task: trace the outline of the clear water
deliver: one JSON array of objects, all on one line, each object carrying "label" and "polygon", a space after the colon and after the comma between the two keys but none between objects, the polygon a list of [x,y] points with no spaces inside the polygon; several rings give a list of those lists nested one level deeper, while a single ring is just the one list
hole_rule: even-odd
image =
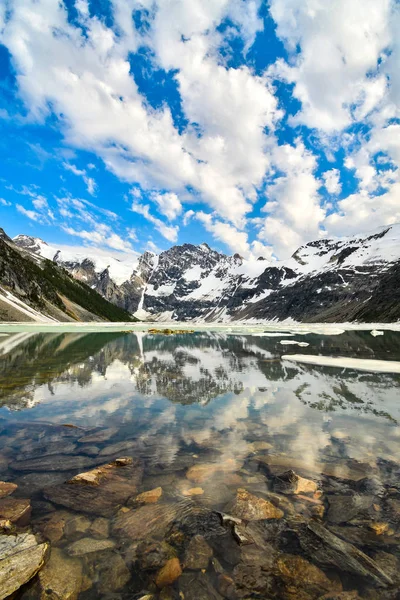
[{"label": "clear water", "polygon": [[[400,542],[400,375],[290,363],[281,359],[282,354],[301,353],[400,361],[400,333],[388,332],[374,339],[368,332],[350,332],[335,336],[309,335],[290,338],[309,342],[308,348],[280,345],[280,338],[210,332],[169,336],[132,333],[21,333],[0,337],[0,479],[19,485],[12,497],[30,499],[33,508],[30,525],[40,539],[51,539],[51,547],[59,549],[60,560],[70,561],[71,547],[82,538],[110,539],[114,546],[73,558],[81,564],[83,576],[71,597],[129,599],[147,596],[158,598],[272,598],[311,600],[342,589],[365,598],[398,598]],[[117,474],[133,489],[103,514],[89,504],[66,506],[53,491],[75,475],[123,456],[134,457],[134,466],[120,467]],[[283,510],[282,518],[250,520],[247,513],[235,531],[232,520],[224,521],[221,514],[234,511],[238,488]],[[325,538],[318,549],[310,540],[310,521],[351,545],[333,559]],[[179,558],[183,574],[163,590],[155,584],[160,568],[172,556]],[[299,492],[282,487],[282,474],[289,470],[316,483],[319,490]],[[211,550],[202,568],[190,568],[191,538],[200,534]],[[36,577],[16,597],[53,598]],[[134,500],[139,493],[161,487],[162,495],[153,505]],[[349,567],[350,548],[356,548],[372,560],[362,573],[360,554]],[[141,532],[124,520],[140,509],[144,524]],[[108,440],[85,442],[84,437],[108,429]],[[101,516],[104,531],[95,533],[92,524]],[[154,515],[160,526],[147,527]],[[378,566],[385,575],[376,575]]]}]

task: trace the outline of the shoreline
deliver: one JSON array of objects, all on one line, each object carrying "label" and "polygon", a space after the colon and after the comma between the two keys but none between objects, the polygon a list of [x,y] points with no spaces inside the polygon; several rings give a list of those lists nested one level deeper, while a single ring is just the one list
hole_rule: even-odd
[{"label": "shoreline", "polygon": [[29,322],[0,322],[0,333],[43,332],[108,332],[129,331],[143,333],[148,333],[148,329],[169,329],[192,330],[196,332],[209,331],[219,331],[229,333],[259,334],[277,332],[288,332],[301,335],[311,334],[338,335],[347,331],[370,331],[376,329],[384,331],[400,331],[400,322],[390,323],[307,323],[283,322],[248,323],[210,323],[166,322],[142,322],[138,323],[124,322],[78,322],[74,323],[68,322],[49,323]]}]

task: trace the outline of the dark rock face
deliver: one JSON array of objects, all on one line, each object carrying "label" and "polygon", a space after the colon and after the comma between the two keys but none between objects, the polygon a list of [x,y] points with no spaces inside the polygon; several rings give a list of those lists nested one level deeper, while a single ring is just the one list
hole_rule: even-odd
[{"label": "dark rock face", "polygon": [[[292,318],[301,322],[380,321],[392,322],[400,319],[400,249],[400,225],[380,229],[372,235],[340,240],[327,239],[311,242],[299,248],[289,260],[274,263],[264,260],[245,261],[238,253],[228,257],[211,249],[207,244],[174,246],[158,256],[146,251],[132,267],[130,278],[118,284],[113,280],[108,268],[97,272],[94,261],[89,257],[79,262],[63,262],[60,252],[55,253],[53,260],[65,268],[76,278],[85,282],[113,304],[132,313],[140,311],[139,317],[156,318],[163,316],[171,320],[188,321],[196,319],[208,321],[265,320]],[[14,242],[26,251],[40,254],[46,244],[41,240],[18,235]]]}]

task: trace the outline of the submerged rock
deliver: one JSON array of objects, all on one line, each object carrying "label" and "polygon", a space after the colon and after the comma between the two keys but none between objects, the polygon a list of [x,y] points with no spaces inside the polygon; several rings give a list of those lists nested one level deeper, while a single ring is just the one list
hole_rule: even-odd
[{"label": "submerged rock", "polygon": [[243,488],[238,488],[235,499],[229,505],[225,507],[225,512],[241,519],[249,521],[269,519],[278,519],[282,518],[284,514],[283,511],[276,507],[269,501],[251,494]]},{"label": "submerged rock", "polygon": [[276,560],[276,570],[279,576],[286,584],[307,592],[316,593],[323,593],[331,590],[334,586],[331,580],[327,577],[323,571],[300,556],[287,554],[283,554]]},{"label": "submerged rock", "polygon": [[18,486],[16,484],[9,482],[0,481],[0,499],[4,498],[10,495],[16,490]]},{"label": "submerged rock", "polygon": [[128,583],[131,578],[131,574],[120,554],[113,554],[113,555],[105,559],[98,564],[96,562],[96,571],[99,577],[97,588],[100,593],[105,594],[120,590]]},{"label": "submerged rock", "polygon": [[277,476],[274,482],[274,491],[285,494],[302,494],[313,493],[317,491],[318,487],[317,483],[309,479],[304,478],[296,474],[292,469]]},{"label": "submerged rock", "polygon": [[109,537],[110,525],[110,520],[100,517],[93,521],[90,527],[90,533],[92,537],[97,538],[105,538]]},{"label": "submerged rock", "polygon": [[135,551],[139,568],[144,571],[155,570],[160,569],[169,559],[177,557],[176,551],[166,541],[152,541],[150,540],[139,543]]},{"label": "submerged rock", "polygon": [[67,520],[65,525],[65,529],[64,533],[67,538],[76,537],[83,534],[88,531],[91,525],[91,521],[83,515],[77,515]]},{"label": "submerged rock", "polygon": [[59,455],[52,455],[43,457],[13,462],[9,465],[11,469],[18,471],[36,471],[40,472],[57,471],[65,471],[81,469],[97,465],[101,461],[85,456]]},{"label": "submerged rock", "polygon": [[163,491],[161,487],[157,487],[157,488],[147,491],[140,493],[135,499],[135,503],[140,504],[150,504],[157,503],[158,501],[161,497],[163,493]]},{"label": "submerged rock", "polygon": [[180,577],[182,573],[182,569],[178,558],[170,558],[157,574],[156,579],[156,584],[158,588],[163,588],[172,584]]},{"label": "submerged rock", "polygon": [[206,569],[213,554],[213,551],[207,543],[203,536],[199,535],[195,535],[190,541],[185,554],[184,563],[184,568],[186,569],[197,570]]},{"label": "submerged rock", "polygon": [[115,543],[111,540],[99,540],[92,538],[83,538],[68,546],[67,551],[70,556],[84,556],[84,555],[111,549],[115,547]]},{"label": "submerged rock", "polygon": [[107,441],[111,438],[118,432],[118,428],[108,428],[97,431],[93,433],[89,433],[86,435],[78,439],[78,442],[82,444],[95,444]]},{"label": "submerged rock", "polygon": [[186,478],[191,481],[195,483],[202,483],[208,479],[214,476],[216,473],[234,471],[239,467],[236,461],[232,459],[227,459],[226,461],[219,463],[207,463],[197,464],[189,468],[186,474]]},{"label": "submerged rock", "polygon": [[222,600],[222,597],[213,586],[207,574],[204,574],[200,572],[191,572],[187,573],[183,573],[179,580],[180,598],[184,598],[186,600]]},{"label": "submerged rock", "polygon": [[348,496],[334,495],[328,497],[329,507],[327,518],[330,523],[340,523],[349,521],[372,506],[373,500],[373,496],[366,496],[356,495]]},{"label": "submerged rock", "polygon": [[176,515],[176,509],[169,505],[160,505],[155,504],[151,505],[145,505],[137,509],[124,511],[120,511],[115,520],[113,527],[114,534],[132,541],[137,541],[146,539],[152,537],[159,539],[164,538]]},{"label": "submerged rock", "polygon": [[87,473],[75,477],[69,482],[60,485],[47,488],[43,492],[46,499],[54,503],[59,504],[80,512],[85,512],[105,517],[109,517],[136,492],[142,477],[143,470],[139,461],[134,461],[133,464],[121,467],[115,463],[111,463]]},{"label": "submerged rock", "polygon": [[0,518],[8,520],[13,524],[22,527],[24,527],[29,524],[32,510],[31,508],[30,501],[26,499],[20,499],[7,497],[0,500]]},{"label": "submerged rock", "polygon": [[179,580],[180,598],[184,598],[186,600],[222,600],[222,597],[213,586],[207,574],[195,572],[183,573]]},{"label": "submerged rock", "polygon": [[72,454],[76,448],[76,443],[66,440],[65,441],[55,442],[50,443],[41,445],[36,445],[33,449],[22,450],[16,457],[17,461],[24,461],[29,459],[42,458],[47,457],[52,455],[67,454]]},{"label": "submerged rock", "polygon": [[393,583],[391,578],[375,561],[353,545],[339,538],[316,521],[311,520],[299,536],[300,545],[312,557],[314,561],[323,566],[334,567],[358,576],[365,577],[379,586],[387,586]]},{"label": "submerged rock", "polygon": [[35,537],[30,534],[18,534],[16,535],[0,535],[0,598],[6,598],[16,591],[22,586],[32,579],[44,565],[48,554],[48,543],[38,544]]},{"label": "submerged rock", "polygon": [[49,561],[39,573],[40,595],[40,600],[77,600],[82,587],[82,564],[80,560],[67,557],[62,550],[56,548],[52,548]]}]

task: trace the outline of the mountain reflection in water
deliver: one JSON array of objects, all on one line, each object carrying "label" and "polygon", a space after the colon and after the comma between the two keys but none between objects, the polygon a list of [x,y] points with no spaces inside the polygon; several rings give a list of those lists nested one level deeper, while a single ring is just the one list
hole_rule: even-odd
[{"label": "mountain reflection in water", "polygon": [[[181,506],[191,488],[202,490],[185,505],[185,515],[197,506],[220,511],[232,501],[239,487],[265,498],[274,491],[274,477],[289,469],[325,483],[324,498],[290,499],[303,520],[315,516],[314,505],[329,507],[329,494],[363,495],[356,483],[371,478],[389,489],[400,490],[399,466],[400,376],[285,362],[280,357],[298,349],[280,344],[280,338],[214,332],[167,336],[138,333],[16,334],[0,338],[0,478],[19,484],[18,495],[36,500],[32,517],[33,529],[44,517],[42,492],[49,483],[61,482],[87,468],[74,467],[73,457],[79,458],[85,447],[77,441],[88,430],[111,430],[110,438],[94,443],[81,464],[100,465],[117,456],[133,456],[145,465],[139,492],[161,487],[169,506]],[[389,332],[375,339],[367,332],[352,332],[334,336],[309,335],[290,338],[309,342],[303,353],[399,361],[400,333]],[[266,589],[255,592],[236,580],[232,565],[226,576],[234,579],[232,596],[208,592],[210,598],[268,597]],[[392,538],[375,545],[364,540],[357,545],[368,552],[395,547],[393,516],[384,505],[378,518],[388,521]],[[270,598],[294,598],[278,577],[279,593],[269,590]],[[140,585],[129,581],[122,586],[121,598],[140,592]],[[368,590],[371,581],[355,578],[350,589]],[[83,598],[102,597],[96,587],[81,594]],[[373,517],[355,512],[362,526]],[[68,437],[59,427],[66,424],[73,425]],[[188,472],[198,464],[200,473],[188,477]],[[70,540],[64,538],[56,545],[66,549]],[[304,599],[323,597],[307,591]],[[55,452],[46,450],[46,443],[54,444]],[[60,466],[52,468],[52,455]],[[54,475],[40,474],[48,468]],[[215,583],[212,575],[205,587]],[[58,501],[51,498],[59,511]]]}]

